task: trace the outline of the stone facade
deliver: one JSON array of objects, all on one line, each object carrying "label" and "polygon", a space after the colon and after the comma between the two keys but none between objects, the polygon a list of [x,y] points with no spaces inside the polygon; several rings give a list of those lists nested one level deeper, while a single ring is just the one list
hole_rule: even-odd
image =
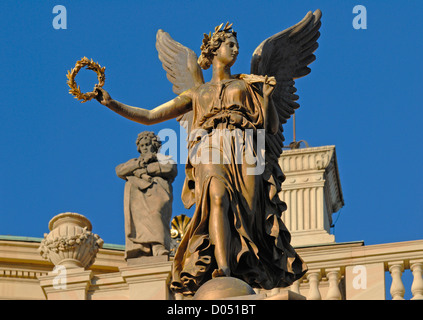
[{"label": "stone facade", "polygon": [[[137,299],[176,299],[168,289],[172,261],[145,261],[142,265],[128,266],[124,259],[124,247],[105,244],[97,254],[94,264],[87,269],[75,268],[67,270],[65,284],[60,279],[62,270],[55,270],[54,265],[41,257],[38,251],[42,238],[30,238],[3,236],[0,240],[0,299],[35,299],[39,300],[52,299],[120,300]],[[308,299],[376,300],[393,299],[402,299],[407,291],[415,299],[423,299],[422,269],[423,265],[423,240],[409,241],[365,246],[363,242],[336,243],[295,248],[308,265],[309,270],[305,276],[287,289],[294,293],[298,293]],[[256,290],[257,295],[267,299],[288,294],[285,288],[275,288],[271,290]],[[410,269],[413,278],[409,288],[402,281],[401,274]],[[392,279],[390,288],[386,288],[387,275]]]},{"label": "stone facade", "polygon": [[[271,290],[255,290],[254,299],[293,299],[306,298],[310,300],[364,300],[403,299],[406,292],[411,292],[412,299],[423,299],[423,240],[365,246],[362,241],[343,243],[337,243],[330,233],[331,215],[343,206],[343,201],[334,146],[299,149],[285,151],[280,163],[287,177],[280,195],[287,203],[289,208],[283,218],[292,234],[292,242],[297,251],[307,264],[309,269],[305,276],[288,288],[275,288]],[[0,299],[117,300],[165,300],[183,298],[168,291],[173,257],[146,257],[129,263],[124,260],[125,246],[104,244],[100,237],[91,232],[91,224],[82,214],[66,213],[54,217],[49,223],[50,233],[43,238],[0,236]],[[410,270],[413,277],[411,287],[406,287],[401,278],[405,270]],[[390,287],[386,288],[386,274],[392,279]],[[391,296],[386,296],[387,290]]]}]

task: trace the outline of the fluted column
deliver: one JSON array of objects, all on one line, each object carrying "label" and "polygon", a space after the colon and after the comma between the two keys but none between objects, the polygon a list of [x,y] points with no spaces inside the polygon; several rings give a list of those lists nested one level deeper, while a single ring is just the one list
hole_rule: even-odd
[{"label": "fluted column", "polygon": [[331,269],[326,269],[326,273],[328,280],[329,284],[329,288],[326,296],[326,300],[341,300],[342,296],[341,292],[339,288],[339,284],[341,277],[341,272],[340,268],[329,268]]},{"label": "fluted column", "polygon": [[344,204],[342,192],[340,184],[334,145],[321,147],[287,150],[284,151],[279,161],[280,166],[286,177],[279,195],[287,204],[287,209],[284,214],[283,218],[286,225],[291,234],[291,245],[298,246],[313,245],[327,243],[334,243],[335,239],[334,235],[330,233],[330,227],[332,220],[332,214],[340,209]]},{"label": "fluted column", "polygon": [[412,300],[423,300],[423,281],[422,277],[423,271],[423,260],[419,260],[415,261],[410,261],[410,268],[412,272],[413,276],[413,280],[411,288],[411,293],[412,291],[413,296]]},{"label": "fluted column", "polygon": [[307,278],[309,282],[309,292],[307,298],[309,300],[321,300],[321,296],[319,288],[319,283],[321,278],[321,274],[320,270],[310,270],[307,275]]},{"label": "fluted column", "polygon": [[390,273],[392,278],[392,282],[391,286],[390,291],[392,298],[392,300],[404,300],[405,289],[401,278],[404,270],[404,266],[403,261],[400,261],[396,262],[392,262],[388,263]]}]

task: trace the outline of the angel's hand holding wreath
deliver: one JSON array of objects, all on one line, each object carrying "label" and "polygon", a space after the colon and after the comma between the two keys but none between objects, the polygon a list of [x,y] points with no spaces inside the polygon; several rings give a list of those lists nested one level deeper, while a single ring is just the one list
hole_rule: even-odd
[{"label": "angel's hand holding wreath", "polygon": [[102,104],[103,105],[108,106],[108,105],[112,99],[108,92],[104,89],[103,88],[96,85],[94,90],[97,93],[96,100]]}]

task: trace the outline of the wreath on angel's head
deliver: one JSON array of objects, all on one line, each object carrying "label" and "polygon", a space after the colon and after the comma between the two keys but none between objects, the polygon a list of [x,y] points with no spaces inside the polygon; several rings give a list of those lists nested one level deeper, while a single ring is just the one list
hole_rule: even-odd
[{"label": "wreath on angel's head", "polygon": [[76,75],[77,75],[81,68],[85,67],[89,70],[92,70],[96,72],[99,83],[95,86],[101,87],[104,86],[105,80],[105,67],[102,67],[91,59],[91,60],[84,56],[81,60],[77,61],[74,68],[70,71],[68,70],[67,76],[68,80],[67,83],[70,88],[69,93],[73,95],[76,99],[81,100],[81,104],[92,99],[97,96],[97,92],[95,90],[91,92],[86,93],[82,93],[80,89],[75,80]]}]

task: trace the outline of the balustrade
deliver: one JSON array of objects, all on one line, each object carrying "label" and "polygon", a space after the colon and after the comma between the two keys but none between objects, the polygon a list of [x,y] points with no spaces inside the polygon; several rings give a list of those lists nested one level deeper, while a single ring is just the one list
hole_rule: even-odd
[{"label": "balustrade", "polygon": [[[385,299],[400,300],[409,299],[411,294],[413,300],[423,300],[423,240],[408,242],[365,246],[355,243],[340,245],[321,247],[306,247],[297,250],[309,267],[309,271],[302,278],[293,283],[289,289],[294,292],[303,295],[309,300],[378,299]],[[409,280],[408,276],[412,276],[412,284]],[[404,275],[405,270],[410,270],[410,272]]]},{"label": "balustrade", "polygon": [[[401,300],[406,299],[423,300],[423,240],[410,241],[364,246],[363,242],[337,243],[328,245],[306,246],[295,249],[308,266],[309,270],[302,278],[294,282],[289,289],[294,292],[302,295],[311,300],[363,300],[386,299]],[[2,264],[0,268],[0,280],[26,281],[34,280],[33,272],[46,272],[46,267],[30,269],[16,266],[12,270],[9,264]],[[112,252],[99,250],[99,264],[94,266],[98,272],[104,266],[110,267],[110,257],[114,257],[114,268],[122,268],[119,263],[123,263],[123,253]],[[90,298],[99,294],[99,297],[104,297],[106,290],[102,291],[103,285],[108,286],[107,281],[103,284],[102,279],[109,279],[110,273],[106,271],[106,275],[100,272],[95,283],[88,277],[84,285],[89,286]],[[32,262],[34,267],[42,261],[37,250],[39,244],[24,244],[19,244],[19,248],[25,248],[18,254],[25,255],[23,260]],[[11,259],[17,251],[15,242],[3,240],[0,244],[0,249],[3,253],[4,259]],[[282,288],[275,288],[271,290],[257,289],[257,293],[265,293],[269,297],[279,294]],[[119,280],[122,276],[119,270],[115,275],[121,291],[128,290],[126,281]],[[79,274],[73,274],[73,278],[68,280],[76,279]],[[171,262],[166,262],[167,267]],[[118,254],[121,258],[117,259]]]}]

